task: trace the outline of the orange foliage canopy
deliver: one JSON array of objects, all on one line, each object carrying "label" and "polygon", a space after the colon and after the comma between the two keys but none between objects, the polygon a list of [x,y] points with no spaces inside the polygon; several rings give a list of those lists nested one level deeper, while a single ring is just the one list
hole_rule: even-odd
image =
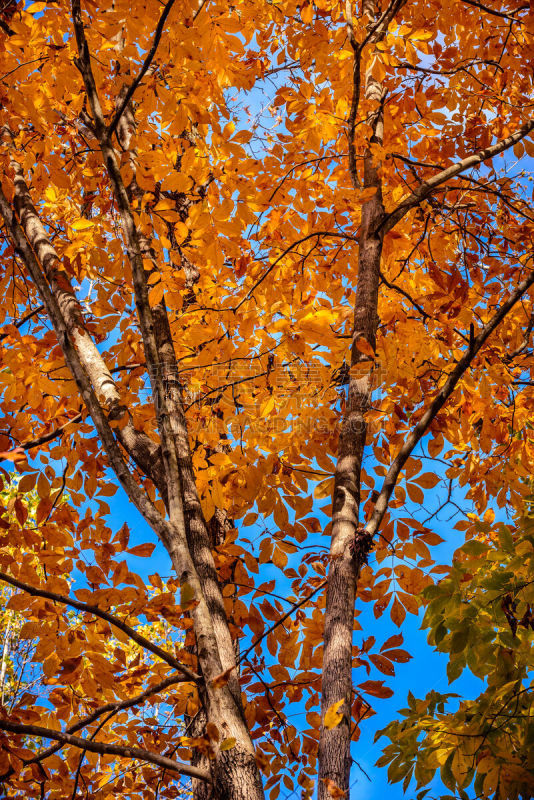
[{"label": "orange foliage canopy", "polygon": [[[61,2],[5,5],[0,16],[1,319],[0,426],[3,455],[26,469],[0,523],[0,579],[18,590],[9,606],[28,620],[22,634],[34,642],[43,684],[2,711],[0,769],[12,797],[173,798],[190,777],[196,797],[259,798],[296,788],[309,798],[319,774],[319,797],[349,796],[351,745],[373,697],[388,697],[395,663],[407,660],[400,634],[378,644],[364,632],[353,646],[354,594],[401,626],[407,612],[418,614],[423,589],[439,574],[429,549],[441,541],[431,524],[438,506],[469,500],[473,516],[457,525],[472,536],[477,516],[492,522],[492,507],[521,510],[534,464],[531,435],[532,217],[528,168],[534,153],[531,74],[534,16],[522,0],[369,2],[270,0],[135,2]],[[171,561],[145,583],[126,554],[149,558],[153,550],[109,529],[109,499],[120,486],[159,538]],[[28,518],[25,497],[36,490],[36,508]]]}]

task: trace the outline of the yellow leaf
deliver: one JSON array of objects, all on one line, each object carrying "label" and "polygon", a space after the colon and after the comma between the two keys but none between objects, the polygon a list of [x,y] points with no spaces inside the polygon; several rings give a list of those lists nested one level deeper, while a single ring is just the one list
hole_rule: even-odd
[{"label": "yellow leaf", "polygon": [[419,41],[423,41],[432,38],[432,32],[426,31],[422,29],[417,29],[416,31],[409,35],[409,39]]},{"label": "yellow leaf", "polygon": [[186,607],[195,597],[195,593],[194,589],[190,584],[186,582],[181,585],[180,598],[180,604],[182,608]]},{"label": "yellow leaf", "polygon": [[222,741],[219,750],[224,751],[229,750],[235,747],[236,743],[236,741],[235,737],[228,737]]},{"label": "yellow leaf", "polygon": [[46,6],[46,2],[37,2],[32,4],[25,10],[29,13],[38,13],[44,10]]},{"label": "yellow leaf", "polygon": [[225,127],[222,134],[225,139],[230,138],[230,137],[233,133],[235,131],[235,127],[236,127],[234,122],[229,122]]},{"label": "yellow leaf", "polygon": [[320,481],[315,488],[314,493],[314,498],[319,499],[325,498],[331,496],[333,490],[334,480],[333,476]]},{"label": "yellow leaf", "polygon": [[335,728],[339,724],[343,718],[343,713],[338,710],[343,706],[345,700],[341,699],[329,707],[325,714],[324,719],[324,728],[329,729]]},{"label": "yellow leaf", "polygon": [[260,410],[260,416],[263,417],[267,416],[274,409],[275,405],[275,401],[274,396],[271,395],[267,400],[262,406]]},{"label": "yellow leaf", "polygon": [[74,222],[71,226],[73,230],[78,231],[87,230],[94,227],[94,222],[90,220],[84,218],[80,218]]}]

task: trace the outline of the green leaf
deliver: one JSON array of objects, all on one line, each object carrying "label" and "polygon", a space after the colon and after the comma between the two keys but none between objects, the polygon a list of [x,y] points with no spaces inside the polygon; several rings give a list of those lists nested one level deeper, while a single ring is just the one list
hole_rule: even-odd
[{"label": "green leaf", "polygon": [[501,524],[498,530],[498,534],[499,542],[503,550],[511,553],[515,551],[514,541],[509,528],[505,525]]}]

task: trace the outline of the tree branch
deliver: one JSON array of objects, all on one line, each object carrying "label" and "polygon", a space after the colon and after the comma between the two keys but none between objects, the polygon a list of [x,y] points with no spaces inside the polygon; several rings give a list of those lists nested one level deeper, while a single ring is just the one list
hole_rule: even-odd
[{"label": "tree branch", "polygon": [[[169,677],[131,699],[115,703],[109,703],[98,708],[94,712],[77,723],[67,728],[66,733],[71,734],[85,727],[102,715],[109,712],[108,717],[102,721],[96,730],[92,735],[93,740],[96,734],[107,721],[119,711],[132,707],[144,701],[144,699],[157,693],[169,686],[185,680],[182,675],[178,676],[174,675]],[[40,763],[63,748],[63,743],[59,743],[48,748],[38,753],[33,757],[29,759],[22,759],[25,765],[29,765],[35,763]],[[14,768],[10,767],[8,771],[0,776],[0,782],[4,782],[10,778],[14,773]]]},{"label": "tree branch", "polygon": [[488,338],[504,319],[509,312],[522,296],[534,283],[534,269],[519,285],[507,301],[498,309],[490,320],[473,339],[463,355],[444,384],[407,438],[395,459],[392,463],[386,476],[372,514],[364,529],[370,536],[374,536],[378,530],[389,504],[390,499],[402,468],[418,443],[428,430],[429,426],[451,395],[460,380]]},{"label": "tree branch", "polygon": [[530,120],[519,128],[516,132],[495,144],[465,158],[459,162],[446,168],[420,185],[411,195],[403,201],[391,212],[385,216],[375,232],[383,236],[395,227],[408,211],[417,206],[447,181],[459,175],[466,170],[479,165],[513,146],[529,134],[534,128],[534,120]]},{"label": "tree branch", "polygon": [[244,297],[232,310],[236,313],[242,305],[251,297],[254,292],[263,282],[282,259],[297,246],[312,238],[324,236],[334,238],[340,238],[354,241],[358,241],[356,238],[346,234],[336,232],[321,231],[309,234],[294,242],[285,249],[266,270],[263,274],[254,284]]},{"label": "tree branch", "polygon": [[[176,553],[173,544],[176,540],[177,529],[173,522],[165,519],[138,485],[125,462],[121,451],[115,439],[107,417],[101,407],[90,379],[82,364],[59,306],[42,272],[38,261],[14,215],[12,209],[0,186],[0,209],[14,247],[23,260],[25,265],[41,296],[61,347],[67,364],[76,382],[84,402],[92,418],[111,466],[124,490],[150,526],[165,545],[172,558]],[[181,575],[181,565],[178,569]]]},{"label": "tree branch", "polygon": [[[514,21],[518,21],[517,18],[504,12],[492,9],[476,0],[461,0],[466,4],[480,9],[493,16],[494,16]],[[529,4],[525,4],[516,9],[516,12],[529,8]]]},{"label": "tree branch", "polygon": [[78,610],[98,617],[124,632],[127,636],[143,648],[173,667],[189,680],[196,683],[201,677],[184,665],[169,653],[139,634],[130,626],[112,614],[101,609],[97,606],[84,603],[73,598],[27,584],[3,572],[0,572],[0,580],[11,585],[32,596],[41,597],[74,608]]},{"label": "tree branch", "polygon": [[[182,675],[172,675],[163,680],[132,698],[116,703],[110,702],[95,709],[92,713],[76,723],[68,727],[66,731],[67,734],[73,734],[89,725],[105,713],[110,712],[114,714],[119,711],[127,709],[140,704],[149,697],[154,695],[171,686],[184,681],[186,678]],[[30,759],[24,761],[25,765],[40,762],[59,751],[64,744],[60,743],[38,753]]]},{"label": "tree branch", "polygon": [[95,130],[115,200],[117,204],[129,262],[131,267],[136,309],[140,327],[147,366],[152,386],[155,409],[161,440],[161,449],[166,479],[169,515],[173,531],[172,536],[165,535],[164,542],[171,556],[180,561],[175,564],[179,575],[183,575],[192,565],[186,542],[182,490],[176,452],[173,441],[159,352],[155,337],[154,317],[148,299],[148,290],[139,232],[136,225],[127,192],[105,123],[92,68],[90,55],[84,28],[80,0],[72,0],[72,15],[79,55],[76,64],[83,78],[87,96],[94,120]]},{"label": "tree branch", "polygon": [[[21,327],[32,318],[39,313],[44,310],[44,306],[41,304],[25,315],[20,319],[12,323],[18,329]],[[7,338],[11,334],[7,333],[0,333],[0,342]]]},{"label": "tree branch", "polygon": [[175,0],[168,0],[161,15],[156,28],[152,45],[147,55],[139,73],[128,89],[120,105],[107,129],[107,135],[111,138],[117,127],[124,112],[128,106],[134,94],[150,66],[160,42],[166,20],[174,4]]},{"label": "tree branch", "polygon": [[124,758],[143,760],[177,773],[187,775],[211,783],[211,776],[206,772],[190,765],[170,759],[164,756],[136,747],[114,745],[82,738],[66,733],[39,726],[19,723],[0,719],[0,730],[8,731],[16,734],[36,736],[57,741],[65,745],[69,745],[101,755],[113,755]]},{"label": "tree branch", "polygon": [[291,606],[289,610],[253,642],[249,648],[241,655],[238,661],[238,665],[242,663],[249,653],[275,629],[285,622],[296,610],[307,603],[322,588],[328,583],[324,579],[312,592]]}]

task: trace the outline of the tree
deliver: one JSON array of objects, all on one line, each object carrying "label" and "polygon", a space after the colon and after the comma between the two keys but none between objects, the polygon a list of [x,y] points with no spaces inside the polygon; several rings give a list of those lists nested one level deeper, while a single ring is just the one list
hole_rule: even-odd
[{"label": "tree", "polygon": [[[372,666],[391,677],[394,661],[408,658],[395,638],[374,654],[372,638],[353,643],[356,594],[400,625],[407,610],[416,614],[435,567],[428,547],[441,540],[427,523],[442,506],[466,496],[479,516],[490,504],[519,510],[534,457],[528,429],[531,353],[532,217],[526,192],[528,175],[511,161],[534,155],[529,58],[534,29],[528,5],[509,0],[492,7],[469,0],[444,8],[437,2],[287,3],[120,4],[71,4],[9,4],[2,10],[2,184],[4,325],[1,380],[6,453],[16,460],[39,453],[42,464],[24,477],[26,491],[38,486],[37,533],[24,542],[33,555],[19,562],[6,549],[0,579],[18,588],[42,648],[49,648],[54,624],[69,638],[65,608],[77,608],[89,628],[42,665],[48,678],[70,687],[60,708],[37,721],[27,705],[0,722],[10,763],[8,780],[18,793],[63,792],[64,773],[56,761],[43,773],[19,749],[20,734],[52,739],[71,753],[94,752],[94,795],[101,775],[133,758],[150,764],[136,784],[115,783],[118,796],[174,796],[170,775],[190,775],[197,798],[274,798],[283,784],[310,794],[318,771],[318,798],[349,796],[351,749],[372,697],[389,693],[381,681],[358,681],[353,667]],[[91,732],[97,707],[136,699],[128,686],[132,667],[118,654],[121,680],[111,680],[109,662],[89,655],[110,626],[152,654],[144,666],[143,700],[165,679],[179,680],[172,713],[188,717],[184,739],[177,726],[163,727],[141,749],[136,725],[105,726],[97,740],[67,732],[83,722]],[[157,536],[175,570],[163,604],[152,606],[143,581],[124,559],[129,534],[108,530],[106,498],[119,486]],[[184,648],[157,646],[127,621],[167,617],[186,634]],[[301,731],[287,721],[286,705],[304,700],[311,728]],[[321,549],[318,501],[333,495],[325,507],[330,556]],[[24,521],[6,527],[8,547],[27,535]],[[73,499],[68,511],[54,503],[63,484]],[[72,598],[63,575],[74,571],[81,586]],[[36,571],[35,558],[48,568],[44,582]],[[446,497],[436,500],[436,485],[445,483]],[[347,397],[336,383],[348,379]]]},{"label": "tree", "polygon": [[534,628],[532,574],[534,545],[531,519],[526,518],[514,529],[502,524],[495,526],[487,522],[478,526],[480,538],[468,541],[455,555],[453,568],[447,578],[424,590],[428,603],[424,624],[429,630],[429,641],[441,651],[449,654],[448,674],[451,681],[466,668],[486,683],[488,687],[474,700],[461,699],[453,712],[450,707],[457,695],[432,692],[422,701],[409,696],[409,708],[403,710],[404,721],[391,723],[381,733],[391,739],[380,761],[388,765],[392,780],[404,779],[406,787],[414,774],[419,788],[429,783],[439,767],[443,783],[452,791],[466,797],[464,789],[473,783],[476,795],[512,798],[531,796],[534,788],[534,766],[532,758],[532,679],[533,665],[531,632]]}]

